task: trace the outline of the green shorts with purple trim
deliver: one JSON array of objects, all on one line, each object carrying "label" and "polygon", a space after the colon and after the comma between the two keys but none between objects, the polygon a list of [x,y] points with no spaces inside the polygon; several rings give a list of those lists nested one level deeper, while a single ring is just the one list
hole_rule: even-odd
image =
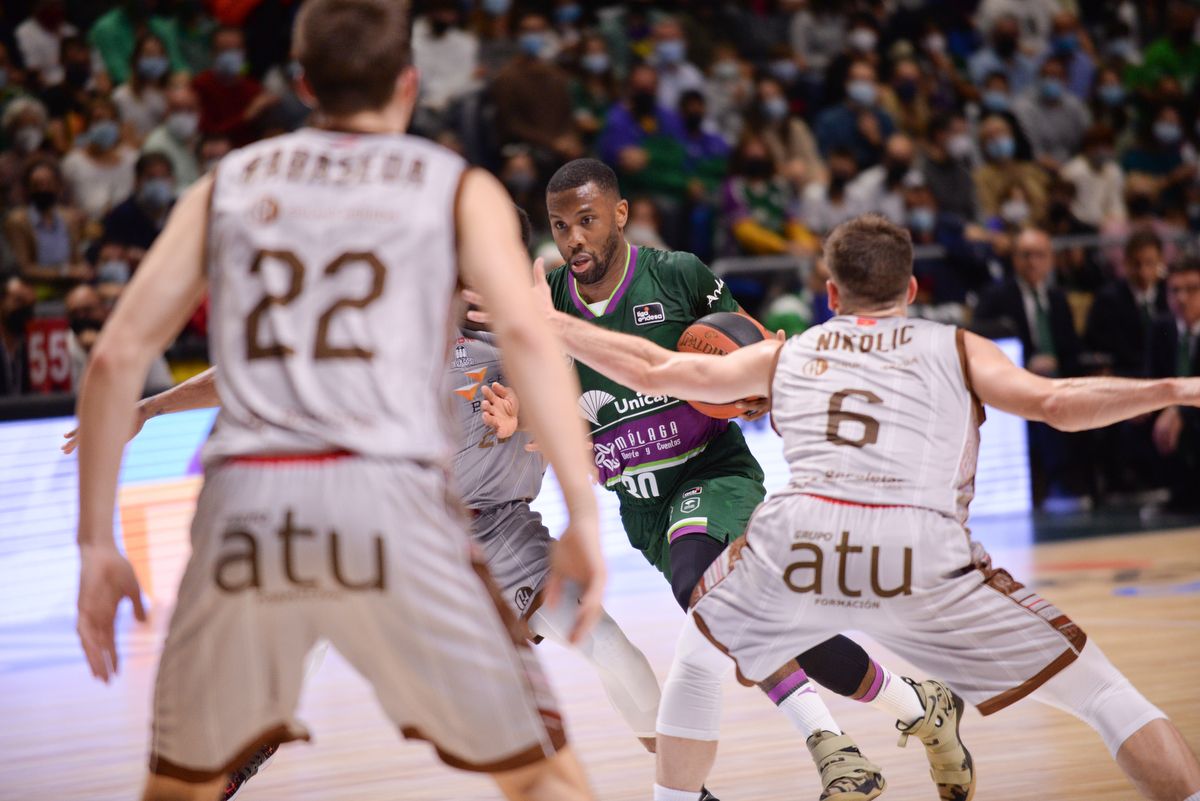
[{"label": "green shorts with purple trim", "polygon": [[726,544],[743,535],[751,515],[766,496],[761,469],[755,463],[753,467],[743,466],[743,471],[720,476],[687,478],[661,503],[649,506],[622,504],[621,517],[628,537],[632,545],[669,580],[671,576],[669,552],[670,543],[684,536],[708,536]]}]

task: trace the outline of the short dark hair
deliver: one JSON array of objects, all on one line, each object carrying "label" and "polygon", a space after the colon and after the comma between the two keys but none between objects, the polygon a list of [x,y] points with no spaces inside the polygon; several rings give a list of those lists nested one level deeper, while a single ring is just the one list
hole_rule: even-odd
[{"label": "short dark hair", "polygon": [[838,225],[826,238],[823,248],[825,260],[834,281],[848,305],[869,309],[894,303],[906,293],[913,271],[913,249],[910,233],[879,214],[866,214]]},{"label": "short dark hair", "polygon": [[1133,232],[1126,241],[1124,249],[1124,255],[1126,259],[1131,259],[1141,250],[1147,247],[1154,247],[1161,255],[1163,251],[1163,244],[1161,239],[1153,229],[1141,228]]},{"label": "short dark hair", "polygon": [[1200,274],[1200,257],[1190,256],[1178,260],[1169,266],[1167,272],[1168,277],[1181,274],[1195,272]]},{"label": "short dark hair", "polygon": [[165,164],[172,175],[174,175],[174,167],[172,162],[164,153],[157,151],[152,151],[141,154],[135,163],[135,176],[139,179],[143,178],[150,168],[156,164]]},{"label": "short dark hair", "polygon": [[523,244],[527,251],[531,248],[533,237],[533,232],[531,219],[529,214],[521,207],[514,204],[514,209],[517,215]]},{"label": "short dark hair", "polygon": [[604,162],[590,158],[581,158],[566,163],[554,173],[547,185],[547,195],[578,188],[592,182],[601,192],[617,198],[621,196],[615,172]]},{"label": "short dark hair", "polygon": [[[40,155],[32,158],[27,162],[22,172],[22,186],[27,192],[30,187],[34,173],[40,169],[49,169],[53,174],[57,183],[61,189],[63,181],[60,167],[57,161],[52,156]],[[1,273],[0,278],[4,278]]]},{"label": "short dark hair", "polygon": [[408,5],[407,0],[309,0],[302,7],[296,22],[297,53],[307,83],[324,113],[340,116],[384,107],[392,97],[397,78],[410,63],[410,39]]}]

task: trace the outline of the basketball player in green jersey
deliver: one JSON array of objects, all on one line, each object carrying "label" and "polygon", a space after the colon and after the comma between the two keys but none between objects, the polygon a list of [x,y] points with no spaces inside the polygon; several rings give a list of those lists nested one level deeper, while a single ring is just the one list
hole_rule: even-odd
[{"label": "basketball player in green jersey", "polygon": [[[736,423],[710,418],[680,400],[665,396],[645,397],[576,362],[581,385],[580,410],[589,425],[599,482],[618,495],[622,520],[630,543],[671,582],[673,596],[686,611],[700,578],[729,542],[743,535],[752,512],[765,496],[764,475]],[[554,308],[607,329],[638,336],[673,351],[684,329],[706,313],[741,310],[723,283],[693,254],[632,246],[623,238],[629,203],[620,197],[616,176],[608,166],[594,159],[577,159],[560,168],[547,185],[547,205],[553,237],[565,263],[547,275]],[[886,786],[878,767],[862,756],[851,739],[843,734],[807,678],[842,695],[876,705],[902,720],[926,714],[925,703],[909,685],[873,660],[853,641],[839,635],[801,654],[759,685],[805,736],[821,774],[825,801],[863,801],[877,796]],[[762,413],[763,405],[746,405],[751,417]]]}]

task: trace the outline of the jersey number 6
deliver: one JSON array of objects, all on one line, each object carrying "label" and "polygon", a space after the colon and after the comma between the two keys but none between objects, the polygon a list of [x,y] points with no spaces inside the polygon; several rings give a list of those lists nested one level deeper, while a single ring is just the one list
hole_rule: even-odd
[{"label": "jersey number 6", "polygon": [[[869,390],[845,389],[832,395],[829,401],[826,440],[836,445],[849,446],[860,448],[878,441],[880,422],[874,418],[861,413],[843,410],[843,405],[847,398],[852,397],[858,398],[870,404],[881,404],[883,399]],[[857,423],[863,425],[863,433],[858,439],[848,438],[841,433],[842,426],[849,422]]]},{"label": "jersey number 6", "polygon": [[[333,276],[349,265],[365,264],[372,272],[372,284],[367,294],[358,298],[343,297],[332,303],[319,317],[313,349],[313,359],[343,358],[372,359],[373,351],[359,347],[335,347],[328,342],[329,329],[333,316],[343,308],[364,308],[380,297],[383,291],[386,270],[378,258],[371,252],[350,252],[339,255],[322,270],[323,276]],[[262,358],[279,358],[294,354],[294,348],[281,342],[262,345],[259,330],[262,318],[273,305],[286,306],[300,295],[303,285],[305,266],[293,252],[285,250],[258,250],[250,267],[250,274],[260,274],[264,260],[272,259],[287,267],[289,274],[289,286],[281,296],[266,293],[246,318],[247,360]]]}]

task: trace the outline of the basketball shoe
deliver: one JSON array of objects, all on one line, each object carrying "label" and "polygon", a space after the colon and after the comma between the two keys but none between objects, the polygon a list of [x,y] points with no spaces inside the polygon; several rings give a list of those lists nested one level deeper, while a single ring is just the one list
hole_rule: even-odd
[{"label": "basketball shoe", "polygon": [[250,757],[242,767],[229,775],[229,779],[222,797],[222,801],[228,801],[233,798],[250,778],[257,774],[273,757],[278,749],[278,745],[270,745],[262,748]]},{"label": "basketball shoe", "polygon": [[828,731],[816,731],[808,738],[807,745],[818,768],[824,789],[819,801],[868,801],[880,795],[887,785],[879,768],[863,756],[851,738],[845,734],[835,735]]},{"label": "basketball shoe", "polygon": [[925,717],[905,727],[897,721],[897,728],[901,733],[898,745],[905,747],[909,735],[918,737],[924,744],[932,778],[936,785],[941,801],[970,801],[974,794],[975,776],[972,757],[961,741],[959,727],[965,703],[943,683],[931,679],[918,683],[907,678],[903,679],[914,688],[925,707]]}]

